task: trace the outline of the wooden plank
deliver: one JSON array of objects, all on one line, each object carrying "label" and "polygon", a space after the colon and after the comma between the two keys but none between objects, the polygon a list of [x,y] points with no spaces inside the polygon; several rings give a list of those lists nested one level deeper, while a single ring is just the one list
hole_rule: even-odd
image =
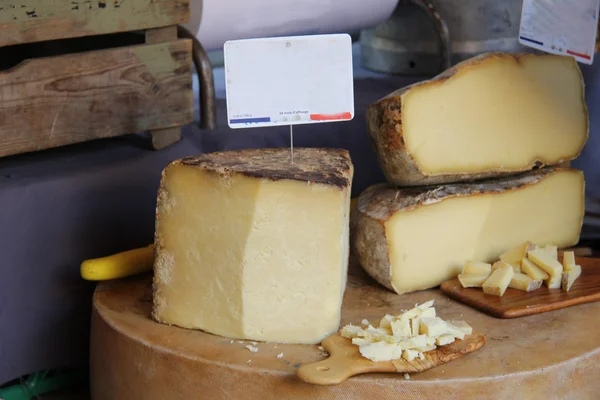
[{"label": "wooden plank", "polygon": [[130,46],[113,49],[30,60],[0,74],[0,156],[32,151],[100,138],[164,128],[179,126],[193,121],[193,110],[191,40],[183,39],[161,44]]},{"label": "wooden plank", "polygon": [[582,274],[575,282],[569,292],[558,289],[549,290],[546,286],[530,292],[525,292],[510,288],[508,288],[502,297],[486,294],[479,288],[463,288],[458,279],[449,280],[441,284],[441,291],[455,299],[474,308],[499,318],[516,318],[555,310],[589,302],[600,301],[600,258],[593,258],[577,257],[576,261],[582,268]]},{"label": "wooden plank", "polygon": [[168,27],[154,29],[150,29],[145,31],[145,40],[147,44],[153,44],[166,42],[178,39],[177,26],[170,26]]},{"label": "wooden plank", "polygon": [[171,128],[159,129],[150,131],[152,139],[152,145],[155,150],[159,150],[171,145],[177,142],[181,139],[181,127],[173,127]]},{"label": "wooden plank", "polygon": [[[171,128],[159,129],[150,131],[152,139],[152,145],[155,150],[159,150],[178,142],[181,138],[181,127],[173,127]],[[166,42],[177,39],[177,26],[170,26],[168,27],[146,30],[145,35],[146,43],[151,44]]]},{"label": "wooden plank", "polygon": [[190,0],[78,0],[60,1],[38,0],[15,0],[11,2],[0,1],[0,47],[14,44],[43,41],[146,29],[179,24],[188,22],[190,17]]}]

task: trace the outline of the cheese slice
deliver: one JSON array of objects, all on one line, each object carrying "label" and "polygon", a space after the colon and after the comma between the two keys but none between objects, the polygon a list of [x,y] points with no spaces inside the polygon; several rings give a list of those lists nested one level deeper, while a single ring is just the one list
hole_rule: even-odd
[{"label": "cheese slice", "polygon": [[562,263],[564,271],[565,270],[569,270],[574,266],[576,265],[574,251],[565,251],[563,254],[563,259]]},{"label": "cheese slice", "polygon": [[291,343],[317,343],[339,329],[342,296],[346,283],[348,256],[348,225],[350,190],[353,168],[347,151],[331,149],[294,149],[294,164],[290,160],[289,149],[281,148],[210,153],[173,162],[164,170],[159,191],[156,218],[153,316],[158,322],[197,329],[232,338]]},{"label": "cheese slice", "polygon": [[520,272],[521,260],[526,256],[528,251],[536,248],[535,244],[530,242],[526,242],[518,246],[507,251],[500,255],[500,260],[510,264],[518,267],[518,271],[515,268],[515,272],[519,272]]},{"label": "cheese slice", "polygon": [[479,262],[477,261],[469,260],[465,265],[462,271],[462,274],[469,275],[489,275],[492,269],[492,265],[488,263]]},{"label": "cheese slice", "polygon": [[434,287],[449,279],[456,278],[467,260],[496,261],[502,252],[529,240],[542,246],[550,243],[564,247],[578,243],[584,212],[584,182],[582,172],[573,169],[544,168],[516,176],[467,184],[457,184],[428,187],[399,188],[386,184],[375,185],[362,193],[358,200],[353,247],[360,263],[370,276],[386,287],[400,294]]},{"label": "cheese slice", "polygon": [[479,275],[471,274],[463,274],[458,274],[458,279],[461,284],[463,288],[474,287],[481,287],[484,281],[488,278],[490,274]]},{"label": "cheese slice", "polygon": [[449,344],[454,342],[455,341],[455,337],[453,335],[449,334],[445,334],[436,338],[436,345],[441,346]]},{"label": "cheese slice", "polygon": [[460,331],[464,334],[468,335],[472,334],[472,328],[469,324],[464,321],[458,320],[454,320],[450,322],[450,326],[454,329],[456,329]]},{"label": "cheese slice", "polygon": [[429,337],[435,338],[448,333],[448,328],[447,324],[444,320],[439,317],[432,318],[420,318],[420,329],[419,333],[425,335]]},{"label": "cheese slice", "polygon": [[546,285],[551,289],[561,288],[561,284],[563,268],[561,263],[554,257],[554,254],[546,249],[537,249],[528,252],[528,258],[532,261],[539,267],[545,271],[550,276],[545,281]]},{"label": "cheese slice", "polygon": [[574,282],[580,277],[582,270],[580,265],[573,265],[567,270],[562,273],[561,288],[565,291],[570,291],[571,288]]},{"label": "cheese slice", "polygon": [[483,283],[482,288],[484,293],[493,295],[498,296],[502,296],[508,287],[510,283],[514,276],[514,270],[510,264],[504,264],[492,272],[489,278]]},{"label": "cheese slice", "polygon": [[550,55],[492,53],[481,55],[460,63],[431,80],[420,82],[396,91],[369,106],[367,113],[368,129],[381,166],[388,182],[401,186],[411,186],[458,182],[526,171],[541,165],[553,165],[576,158],[581,151],[588,137],[588,112],[584,99],[584,85],[581,72],[574,58],[568,56]]},{"label": "cheese slice", "polygon": [[508,266],[510,266],[516,274],[521,272],[520,266],[520,262],[519,264],[511,264],[507,262],[501,261],[496,261],[492,266],[492,272],[501,267]]},{"label": "cheese slice", "polygon": [[509,287],[523,291],[529,292],[537,289],[541,288],[543,280],[534,280],[529,276],[525,274],[521,273],[515,273],[509,284]]},{"label": "cheese slice", "polygon": [[521,268],[522,272],[526,274],[534,280],[545,280],[549,278],[549,274],[540,268],[527,258],[521,259]]}]

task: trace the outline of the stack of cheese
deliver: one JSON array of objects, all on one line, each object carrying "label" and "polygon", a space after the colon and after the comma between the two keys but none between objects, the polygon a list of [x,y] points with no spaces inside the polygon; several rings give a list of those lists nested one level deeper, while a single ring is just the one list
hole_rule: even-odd
[{"label": "stack of cheese", "polygon": [[576,264],[573,251],[564,251],[562,265],[559,261],[557,247],[552,245],[546,245],[543,249],[531,242],[527,242],[502,254],[499,260],[493,264],[470,260],[465,265],[458,278],[463,288],[474,287],[481,287],[485,293],[502,297],[508,287],[528,292],[541,288],[543,283],[550,289],[561,289],[568,292],[581,274],[581,266]]},{"label": "stack of cheese", "polygon": [[174,161],[164,169],[160,186],[156,214],[153,319],[163,323],[203,330],[231,338],[294,343],[317,343],[339,329],[342,298],[346,283],[349,243],[348,226],[350,194],[353,167],[347,150],[329,149],[295,149],[293,163],[288,148],[216,152]]},{"label": "stack of cheese", "polygon": [[368,129],[381,166],[388,182],[368,188],[358,199],[353,227],[354,249],[364,269],[381,284],[398,293],[405,293],[430,288],[458,275],[467,260],[494,261],[501,253],[526,241],[563,247],[578,243],[584,212],[584,180],[581,172],[563,165],[579,155],[588,137],[588,115],[581,72],[572,56],[492,53],[476,57],[459,64],[435,78],[394,92],[370,106],[367,113]]},{"label": "stack of cheese", "polygon": [[415,307],[398,315],[385,315],[376,328],[367,321],[362,321],[365,328],[350,324],[343,327],[341,331],[341,336],[351,339],[353,344],[357,345],[362,356],[373,361],[388,361],[402,358],[410,362],[416,358],[424,359],[424,353],[453,342],[457,339],[463,340],[465,336],[472,334],[472,329],[465,321],[445,321],[436,315],[432,300]]}]

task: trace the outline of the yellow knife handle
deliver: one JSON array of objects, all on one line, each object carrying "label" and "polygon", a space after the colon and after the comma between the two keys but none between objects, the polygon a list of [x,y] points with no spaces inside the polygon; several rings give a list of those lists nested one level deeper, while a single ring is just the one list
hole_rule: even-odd
[{"label": "yellow knife handle", "polygon": [[154,254],[153,244],[146,247],[130,250],[109,256],[100,258],[85,260],[81,265],[80,272],[83,279],[93,281],[100,281],[121,278],[152,270],[153,266]]}]

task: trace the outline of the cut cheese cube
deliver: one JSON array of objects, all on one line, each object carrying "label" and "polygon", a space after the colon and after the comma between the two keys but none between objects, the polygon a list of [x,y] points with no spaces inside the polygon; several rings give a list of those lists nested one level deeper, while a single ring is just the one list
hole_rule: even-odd
[{"label": "cut cheese cube", "polygon": [[362,330],[361,326],[357,326],[350,324],[348,324],[342,328],[341,332],[340,332],[343,337],[350,338],[354,338],[359,337],[359,335]]},{"label": "cut cheese cube", "polygon": [[477,261],[473,261],[469,260],[465,265],[462,270],[462,274],[469,275],[487,275],[491,274],[492,264]]},{"label": "cut cheese cube", "polygon": [[490,274],[481,275],[465,274],[464,273],[458,275],[458,279],[461,284],[463,288],[474,287],[481,287],[484,281],[488,278]]},{"label": "cut cheese cube", "polygon": [[433,318],[420,318],[420,334],[426,335],[431,338],[435,338],[444,334],[448,332],[448,327],[446,322],[442,319],[438,317]]},{"label": "cut cheese cube", "polygon": [[393,336],[388,334],[387,330],[380,328],[376,328],[370,325],[367,328],[362,330],[359,334],[360,337],[362,337],[371,342],[379,341],[396,342]]},{"label": "cut cheese cube", "polygon": [[435,308],[430,308],[423,310],[419,315],[420,318],[424,318],[428,317],[431,318],[436,317],[436,312]]},{"label": "cut cheese cube", "polygon": [[412,329],[410,324],[410,320],[404,319],[401,319],[394,321],[391,323],[391,327],[393,335],[393,336],[398,337],[408,337],[412,336]]},{"label": "cut cheese cube", "polygon": [[558,247],[554,245],[545,245],[543,249],[551,254],[553,258],[558,259]]},{"label": "cut cheese cube", "polygon": [[523,258],[521,261],[521,268],[522,272],[526,274],[534,280],[545,280],[549,278],[549,274],[540,268],[527,258]]},{"label": "cut cheese cube", "polygon": [[408,361],[412,361],[416,358],[419,357],[420,352],[418,351],[407,349],[408,350],[404,350],[402,354],[402,358]]},{"label": "cut cheese cube", "polygon": [[447,334],[449,334],[456,338],[463,340],[465,336],[465,331],[464,333],[463,329],[457,327],[452,324],[447,322]]},{"label": "cut cheese cube", "polygon": [[544,168],[513,177],[489,180],[476,183],[446,185],[435,187],[399,188],[386,184],[372,186],[361,194],[357,206],[357,218],[353,240],[354,252],[367,273],[382,285],[401,294],[434,287],[447,280],[457,277],[467,260],[495,261],[506,250],[529,240],[540,245],[551,243],[565,247],[578,243],[584,213],[584,182],[582,172],[572,169]]},{"label": "cut cheese cube", "polygon": [[373,342],[363,338],[359,337],[354,337],[356,338],[352,338],[352,342],[354,345],[361,346],[365,346],[370,344],[373,343]]},{"label": "cut cheese cube", "polygon": [[501,267],[508,266],[510,266],[513,270],[516,274],[517,273],[521,272],[520,265],[511,264],[507,262],[501,261],[496,261],[492,266],[492,272]]},{"label": "cut cheese cube", "polygon": [[430,309],[432,308],[434,304],[434,300],[430,300],[430,301],[424,303],[416,306],[417,309],[421,310],[425,310]]},{"label": "cut cheese cube", "polygon": [[420,335],[408,338],[403,339],[397,342],[397,344],[402,350],[409,349],[417,350],[425,348],[435,343],[435,338],[431,338],[424,334],[420,334]]},{"label": "cut cheese cube", "polygon": [[420,318],[416,317],[411,319],[411,332],[412,336],[416,336],[419,335],[420,327]]},{"label": "cut cheese cube", "polygon": [[523,291],[529,292],[538,289],[542,286],[543,280],[534,280],[529,276],[525,274],[521,273],[515,273],[513,277],[510,282],[509,287]]},{"label": "cut cheese cube", "polygon": [[482,286],[484,293],[493,295],[498,296],[502,296],[509,285],[514,275],[514,269],[508,264],[504,264],[506,265],[500,267],[493,272],[488,279],[484,282]]},{"label": "cut cheese cube", "polygon": [[431,80],[420,82],[396,91],[370,105],[367,112],[368,131],[387,181],[397,186],[418,186],[471,180],[530,170],[537,165],[553,165],[576,158],[581,151],[588,137],[588,112],[584,99],[584,85],[582,75],[575,59],[570,56],[490,53],[478,56],[460,63]]},{"label": "cut cheese cube", "polygon": [[545,279],[546,286],[551,289],[561,288],[562,272],[563,268],[560,262],[555,258],[553,254],[545,249],[537,249],[528,252],[528,258],[532,261],[539,267],[549,274],[549,278]]},{"label": "cut cheese cube", "polygon": [[472,334],[472,328],[469,324],[464,321],[460,320],[456,321],[452,320],[454,321],[451,321],[449,325],[450,325],[454,328],[458,329],[466,335],[468,335]]},{"label": "cut cheese cube", "polygon": [[392,315],[386,314],[380,321],[379,326],[381,329],[385,329],[388,333],[388,334],[392,334],[392,332],[391,323],[396,320],[398,318]]},{"label": "cut cheese cube", "polygon": [[453,335],[449,334],[445,334],[440,336],[436,339],[436,345],[441,346],[449,344],[454,342],[455,341],[455,337]]},{"label": "cut cheese cube", "polygon": [[580,276],[582,271],[580,265],[574,265],[568,270],[562,273],[562,279],[561,284],[562,290],[566,291],[570,290],[573,284]]},{"label": "cut cheese cube", "polygon": [[549,289],[557,289],[561,288],[562,280],[562,272],[556,275],[552,275],[547,279],[544,282]]},{"label": "cut cheese cube", "polygon": [[154,297],[153,316],[158,322],[202,330],[231,338],[291,343],[317,343],[339,329],[341,304],[347,276],[350,187],[353,169],[347,150],[325,149],[294,149],[294,164],[290,163],[289,148],[216,152],[174,161],[164,169],[159,191],[156,218]]},{"label": "cut cheese cube", "polygon": [[518,267],[518,270],[515,270],[515,272],[520,272],[520,268],[521,260],[526,256],[528,251],[537,248],[537,246],[530,242],[526,242],[501,254],[499,258],[500,260],[510,264]]},{"label": "cut cheese cube", "polygon": [[574,251],[565,251],[563,254],[563,259],[562,264],[565,271],[572,269],[572,267],[576,265]]},{"label": "cut cheese cube", "polygon": [[384,361],[388,361],[400,358],[402,355],[402,350],[397,344],[384,342],[375,342],[370,344],[360,345],[359,350],[362,356],[376,362]]}]

